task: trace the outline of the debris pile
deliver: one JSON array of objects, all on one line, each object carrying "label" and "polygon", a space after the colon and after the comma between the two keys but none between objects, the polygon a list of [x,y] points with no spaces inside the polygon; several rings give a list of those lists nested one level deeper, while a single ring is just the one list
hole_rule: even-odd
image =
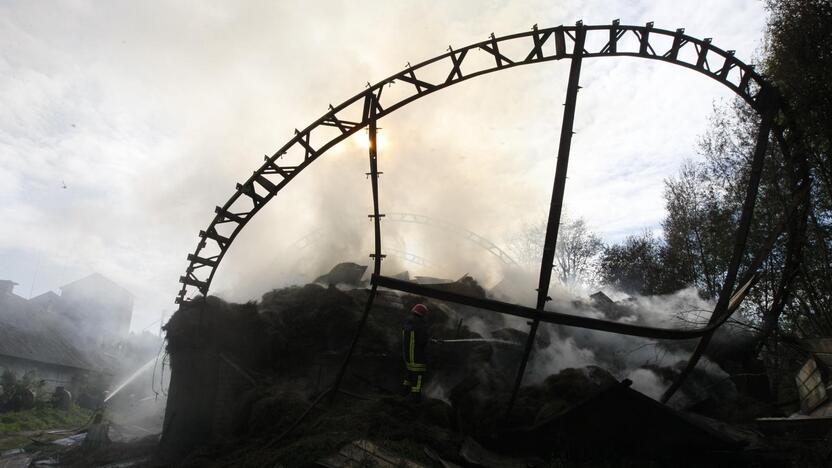
[{"label": "debris pile", "polygon": [[[793,448],[766,449],[768,442],[755,428],[753,419],[738,427],[664,405],[638,392],[599,366],[567,368],[521,388],[512,411],[507,408],[526,334],[509,326],[497,315],[405,294],[380,292],[338,392],[331,390],[361,316],[368,292],[360,287],[349,289],[345,284],[360,284],[354,275],[346,281],[334,280],[270,291],[257,303],[229,304],[216,297],[199,298],[182,307],[166,325],[172,372],[164,430],[159,449],[160,461],[187,466],[366,466],[370,463],[383,466],[592,466],[593,462],[616,460],[622,466],[755,466],[760,459],[789,460]],[[425,396],[420,402],[402,396],[401,328],[413,304],[428,304],[431,342]],[[483,297],[487,294],[470,276],[441,287]],[[351,266],[333,269],[328,278],[360,270]],[[476,321],[478,331],[488,327],[488,337],[468,327]]]}]

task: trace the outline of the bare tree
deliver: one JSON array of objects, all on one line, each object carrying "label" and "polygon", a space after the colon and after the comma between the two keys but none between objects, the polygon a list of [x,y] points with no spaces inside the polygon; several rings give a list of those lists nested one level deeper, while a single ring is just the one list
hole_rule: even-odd
[{"label": "bare tree", "polygon": [[540,263],[542,254],[542,250],[546,229],[546,221],[543,219],[537,221],[524,223],[517,231],[511,234],[506,243],[507,249],[515,260],[522,266],[531,270],[538,267]]},{"label": "bare tree", "polygon": [[[600,238],[589,229],[584,219],[580,218],[573,220],[563,216],[559,231],[553,268],[555,273],[554,278],[561,284],[571,289],[583,287],[590,288],[596,287],[599,281],[599,271],[600,259],[604,246]],[[520,230],[512,236],[508,242],[508,249],[519,263],[530,269],[539,268],[546,231],[546,223],[544,219],[536,222],[524,224]]]},{"label": "bare tree", "polygon": [[592,288],[598,285],[600,258],[604,246],[600,238],[588,228],[583,217],[575,220],[567,220],[563,222],[559,230],[555,256],[555,271],[560,282],[570,288],[583,287]]}]

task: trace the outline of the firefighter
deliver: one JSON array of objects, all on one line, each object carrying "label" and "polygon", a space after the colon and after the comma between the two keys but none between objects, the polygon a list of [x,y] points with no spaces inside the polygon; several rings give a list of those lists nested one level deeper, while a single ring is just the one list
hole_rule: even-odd
[{"label": "firefighter", "polygon": [[424,375],[427,369],[426,362],[426,348],[429,341],[428,327],[426,321],[426,317],[429,311],[426,305],[420,303],[411,308],[411,313],[402,330],[402,354],[406,371],[406,376],[403,382],[404,391],[408,393],[409,397],[419,401],[424,383]]}]

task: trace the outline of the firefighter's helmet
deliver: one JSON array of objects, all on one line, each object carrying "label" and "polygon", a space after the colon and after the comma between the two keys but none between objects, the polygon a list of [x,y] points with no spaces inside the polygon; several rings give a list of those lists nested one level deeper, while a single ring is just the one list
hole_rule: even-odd
[{"label": "firefighter's helmet", "polygon": [[428,314],[429,310],[425,304],[419,303],[414,306],[411,310],[411,312],[417,315],[421,316],[425,316]]}]

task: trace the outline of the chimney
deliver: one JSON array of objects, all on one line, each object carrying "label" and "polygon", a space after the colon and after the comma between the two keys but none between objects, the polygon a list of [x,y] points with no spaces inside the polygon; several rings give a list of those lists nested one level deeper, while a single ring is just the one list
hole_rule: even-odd
[{"label": "chimney", "polygon": [[10,280],[0,280],[0,297],[9,295],[13,294],[13,288],[19,284]]}]

